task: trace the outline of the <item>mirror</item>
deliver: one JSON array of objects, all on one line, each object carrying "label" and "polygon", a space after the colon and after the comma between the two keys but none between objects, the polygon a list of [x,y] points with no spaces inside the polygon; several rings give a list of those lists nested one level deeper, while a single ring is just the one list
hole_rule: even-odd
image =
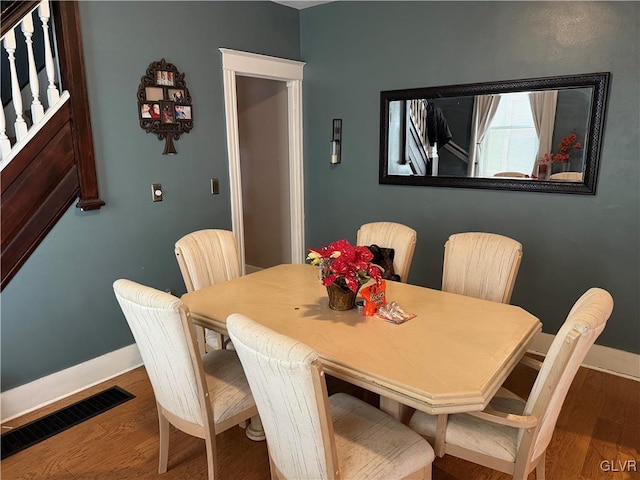
[{"label": "mirror", "polygon": [[380,95],[380,151],[379,184],[457,187],[564,193],[595,194],[607,94],[610,74],[606,72],[533,79],[384,91]]}]

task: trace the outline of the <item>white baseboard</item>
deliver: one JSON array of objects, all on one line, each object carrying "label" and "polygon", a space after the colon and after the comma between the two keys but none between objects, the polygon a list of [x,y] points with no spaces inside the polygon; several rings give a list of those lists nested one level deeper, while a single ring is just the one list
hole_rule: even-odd
[{"label": "white baseboard", "polygon": [[[582,366],[602,371],[634,380],[640,381],[640,355],[596,344],[594,344],[588,352]],[[534,339],[529,350],[530,352],[545,355],[556,336],[545,333],[539,333]]]},{"label": "white baseboard", "polygon": [[82,363],[4,392],[0,396],[0,414],[2,423],[59,400],[140,366],[142,362],[136,343]]}]

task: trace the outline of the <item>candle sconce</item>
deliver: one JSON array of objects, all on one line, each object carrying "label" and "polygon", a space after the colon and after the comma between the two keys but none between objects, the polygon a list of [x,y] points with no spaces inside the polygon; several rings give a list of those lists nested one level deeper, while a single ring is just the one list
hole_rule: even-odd
[{"label": "candle sconce", "polygon": [[333,119],[332,128],[332,138],[330,144],[330,164],[337,164],[341,163],[342,131],[342,119]]}]

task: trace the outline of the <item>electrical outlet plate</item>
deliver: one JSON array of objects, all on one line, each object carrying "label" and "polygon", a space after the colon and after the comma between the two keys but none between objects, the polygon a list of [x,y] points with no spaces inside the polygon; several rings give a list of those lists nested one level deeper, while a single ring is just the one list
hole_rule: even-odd
[{"label": "electrical outlet plate", "polygon": [[152,201],[155,202],[159,202],[163,200],[162,193],[162,188],[161,184],[152,184],[151,188],[152,190]]}]

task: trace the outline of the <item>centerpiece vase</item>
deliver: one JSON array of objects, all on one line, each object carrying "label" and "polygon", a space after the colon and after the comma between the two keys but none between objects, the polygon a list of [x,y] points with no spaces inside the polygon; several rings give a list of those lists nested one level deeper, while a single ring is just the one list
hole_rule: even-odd
[{"label": "centerpiece vase", "polygon": [[345,311],[353,309],[355,306],[357,292],[351,291],[348,287],[339,285],[336,283],[326,286],[329,300],[328,304],[330,309],[340,311]]}]

